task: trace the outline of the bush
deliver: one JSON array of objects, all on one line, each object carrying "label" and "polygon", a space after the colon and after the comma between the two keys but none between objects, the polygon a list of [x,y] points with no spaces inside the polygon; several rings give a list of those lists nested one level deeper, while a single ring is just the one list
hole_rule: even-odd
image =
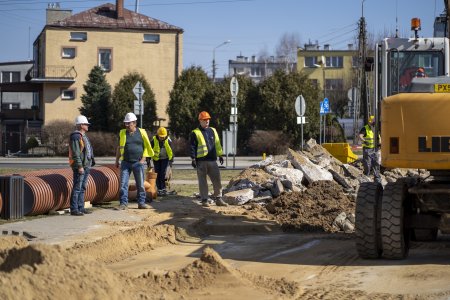
[{"label": "bush", "polygon": [[289,137],[285,134],[279,131],[268,131],[256,130],[251,136],[249,142],[249,149],[252,155],[260,155],[263,153],[270,155],[286,154],[291,142]]},{"label": "bush", "polygon": [[71,132],[75,131],[75,128],[72,122],[65,120],[56,120],[50,122],[43,127],[42,143],[54,152],[57,156],[68,156],[69,137]]},{"label": "bush", "polygon": [[26,145],[26,149],[29,150],[39,146],[39,143],[37,139],[33,136],[32,136],[27,140]]},{"label": "bush", "polygon": [[94,155],[97,157],[102,156],[115,156],[117,145],[118,147],[118,134],[114,133],[105,132],[97,131],[89,132],[88,131],[87,136],[88,136],[94,151]]}]

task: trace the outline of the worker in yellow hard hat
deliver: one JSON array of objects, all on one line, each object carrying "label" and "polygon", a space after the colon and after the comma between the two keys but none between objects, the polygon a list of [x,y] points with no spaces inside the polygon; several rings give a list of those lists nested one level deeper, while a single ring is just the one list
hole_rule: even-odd
[{"label": "worker in yellow hard hat", "polygon": [[[153,161],[154,167],[154,171],[157,173],[156,184],[158,191],[158,196],[163,196],[167,195],[166,184],[166,175],[168,167],[172,167],[172,165],[174,158],[172,147],[172,142],[168,135],[167,129],[165,127],[161,127],[157,129],[157,134],[152,138],[151,145],[155,154],[151,158]],[[148,159],[147,163],[150,165],[150,161]]]},{"label": "worker in yellow hard hat", "polygon": [[209,177],[213,185],[214,193],[212,197],[217,206],[224,206],[228,205],[222,200],[222,192],[220,171],[217,162],[218,157],[220,164],[223,164],[222,149],[218,134],[215,128],[209,126],[211,117],[209,113],[205,111],[199,113],[198,118],[200,125],[191,132],[190,139],[190,143],[191,147],[190,156],[192,160],[192,166],[197,169],[197,174],[200,196],[202,205],[206,207],[209,206],[208,199],[208,187],[207,176]]},{"label": "worker in yellow hard hat", "polygon": [[363,160],[364,174],[368,177],[373,170],[374,178],[375,182],[381,183],[380,170],[380,166],[378,156],[377,148],[375,144],[374,136],[375,126],[375,118],[373,115],[368,118],[368,123],[360,130],[359,135],[360,140],[363,142]]}]

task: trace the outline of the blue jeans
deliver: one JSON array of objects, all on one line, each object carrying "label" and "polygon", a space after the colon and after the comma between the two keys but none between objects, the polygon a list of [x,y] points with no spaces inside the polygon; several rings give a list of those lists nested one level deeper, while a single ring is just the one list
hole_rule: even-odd
[{"label": "blue jeans", "polygon": [[132,171],[133,172],[136,184],[137,190],[137,196],[138,194],[137,200],[139,204],[145,204],[146,194],[144,183],[144,165],[138,161],[133,163],[125,161],[122,161],[120,167],[120,201],[120,205],[128,205],[128,191],[129,179]]},{"label": "blue jeans", "polygon": [[71,213],[76,211],[83,212],[84,210],[84,201],[87,182],[89,175],[90,171],[90,167],[84,167],[84,174],[79,174],[78,169],[73,169],[73,187],[71,195],[70,207]]}]

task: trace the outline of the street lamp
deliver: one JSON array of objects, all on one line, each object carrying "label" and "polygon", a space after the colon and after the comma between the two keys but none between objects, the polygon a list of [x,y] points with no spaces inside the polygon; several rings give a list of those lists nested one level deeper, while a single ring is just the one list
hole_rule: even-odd
[{"label": "street lamp", "polygon": [[213,53],[212,70],[212,74],[213,82],[215,82],[216,65],[215,60],[215,50],[220,47],[231,42],[231,40],[226,40],[228,41],[225,41],[217,46],[213,48]]}]

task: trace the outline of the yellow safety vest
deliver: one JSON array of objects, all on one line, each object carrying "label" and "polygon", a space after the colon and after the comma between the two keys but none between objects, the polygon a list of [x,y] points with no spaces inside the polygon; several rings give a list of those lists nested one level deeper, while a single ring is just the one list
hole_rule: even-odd
[{"label": "yellow safety vest", "polygon": [[[153,138],[154,144],[153,148],[154,152],[154,156],[152,156],[152,159],[155,161],[159,160],[160,149],[159,142],[158,138],[155,135]],[[168,159],[171,160],[173,157],[173,153],[168,141],[168,138],[166,138],[164,142],[164,146],[168,155]]]},{"label": "yellow safety vest", "polygon": [[[196,157],[198,158],[205,157],[208,153],[208,151],[206,143],[203,135],[200,129],[198,128],[197,128],[192,131],[195,133],[197,140],[198,144],[197,145],[197,153]],[[217,156],[222,156],[223,152],[222,153],[222,148],[220,142],[219,137],[215,128],[209,127],[213,130],[214,134],[215,142],[215,147]]]},{"label": "yellow safety vest", "polygon": [[372,149],[375,147],[374,142],[374,133],[372,130],[370,125],[365,125],[364,127],[366,130],[366,134],[364,143],[363,147],[366,148]]},{"label": "yellow safety vest", "polygon": [[[71,142],[69,139],[69,165],[72,167],[75,161],[73,158],[73,153],[72,148],[70,142]],[[71,135],[75,133],[76,132],[80,134],[80,141],[79,139],[80,145],[80,152],[83,152],[85,146],[84,143],[81,132],[77,130],[78,131],[73,132]]]},{"label": "yellow safety vest", "polygon": [[[143,157],[151,157],[155,154],[152,148],[147,134],[145,130],[140,128],[137,128],[140,132],[143,139],[144,149],[143,153]],[[126,129],[122,129],[121,131],[120,129],[119,140],[119,147],[121,156],[120,159],[123,160],[124,149],[126,142]]]}]

